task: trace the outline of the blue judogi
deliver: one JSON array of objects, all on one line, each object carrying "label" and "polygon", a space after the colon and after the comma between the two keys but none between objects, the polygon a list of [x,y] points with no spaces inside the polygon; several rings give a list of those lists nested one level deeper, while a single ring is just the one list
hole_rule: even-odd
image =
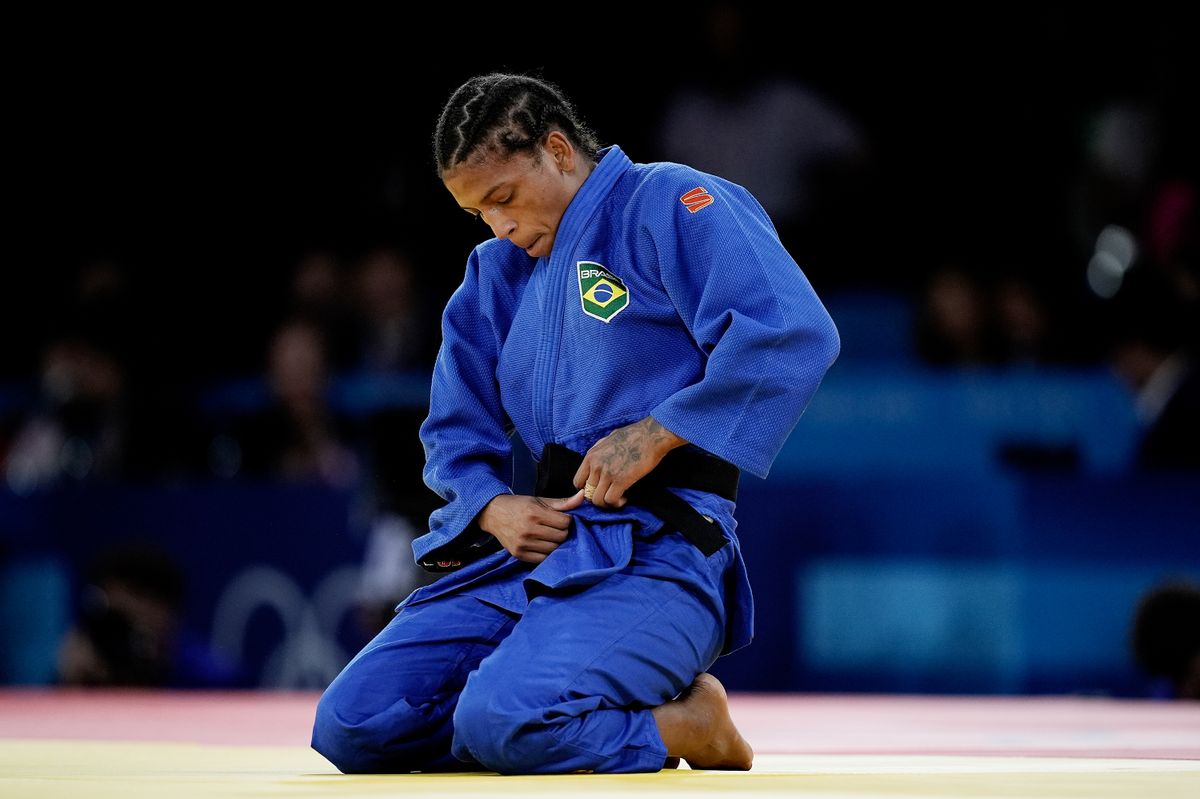
[{"label": "blue judogi", "polygon": [[418,562],[456,569],[403,601],[394,620],[332,682],[318,709],[312,745],[344,771],[459,770],[482,767],[508,773],[658,770],[667,754],[649,710],[677,695],[718,656],[749,643],[754,608],[735,530],[733,501],[692,489],[672,489],[721,528],[729,543],[708,557],[650,513],[632,505],[609,511],[587,504],[574,511],[569,539],[536,567],[499,551],[473,561],[460,554],[479,532],[474,518],[496,494],[511,493],[513,433],[536,454],[552,442],[583,453],[610,431],[650,415],[698,448],[763,478],[839,350],[835,327],[756,199],[735,183],[675,163],[635,164],[615,145],[607,148],[563,215],[550,256],[534,259],[507,241],[492,239],[476,247],[443,316],[443,342],[433,376],[429,417],[421,428],[427,484],[448,502],[430,518],[430,532],[413,543]]}]

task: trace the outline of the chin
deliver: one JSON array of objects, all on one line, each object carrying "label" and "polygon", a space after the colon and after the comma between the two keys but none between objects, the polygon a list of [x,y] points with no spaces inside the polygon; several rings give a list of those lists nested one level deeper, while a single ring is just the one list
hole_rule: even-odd
[{"label": "chin", "polygon": [[532,249],[524,251],[531,257],[541,257],[548,256],[552,248],[553,241],[551,240],[548,244],[545,240],[545,236],[543,238],[537,241]]}]

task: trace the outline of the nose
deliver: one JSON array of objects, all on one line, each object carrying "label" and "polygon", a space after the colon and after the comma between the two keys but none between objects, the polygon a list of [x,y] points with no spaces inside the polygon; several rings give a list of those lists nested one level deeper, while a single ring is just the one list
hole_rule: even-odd
[{"label": "nose", "polygon": [[505,215],[498,209],[493,209],[488,215],[488,223],[496,237],[502,239],[509,239],[516,230],[517,226],[515,221]]}]

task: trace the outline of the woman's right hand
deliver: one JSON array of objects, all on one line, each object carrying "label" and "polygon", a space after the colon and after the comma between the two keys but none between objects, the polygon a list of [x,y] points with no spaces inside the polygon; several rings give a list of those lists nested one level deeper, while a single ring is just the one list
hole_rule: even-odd
[{"label": "woman's right hand", "polygon": [[582,489],[572,496],[560,499],[521,495],[501,494],[492,499],[481,512],[478,520],[480,528],[494,536],[509,553],[520,560],[535,564],[541,562],[567,539],[571,517],[565,512],[580,507],[585,501]]}]

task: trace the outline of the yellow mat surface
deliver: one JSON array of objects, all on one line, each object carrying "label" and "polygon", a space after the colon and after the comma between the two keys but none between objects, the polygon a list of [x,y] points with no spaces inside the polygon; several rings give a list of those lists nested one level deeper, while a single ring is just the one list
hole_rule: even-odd
[{"label": "yellow mat surface", "polygon": [[1032,797],[1194,799],[1200,795],[1200,760],[844,755],[758,755],[752,772],[663,771],[657,774],[503,777],[486,774],[341,776],[321,757],[305,747],[225,746],[174,743],[0,740],[0,797],[7,799],[57,799],[61,797],[191,799],[195,797],[468,797],[540,796],[631,797],[677,796],[700,797],[774,796],[833,797]]}]

